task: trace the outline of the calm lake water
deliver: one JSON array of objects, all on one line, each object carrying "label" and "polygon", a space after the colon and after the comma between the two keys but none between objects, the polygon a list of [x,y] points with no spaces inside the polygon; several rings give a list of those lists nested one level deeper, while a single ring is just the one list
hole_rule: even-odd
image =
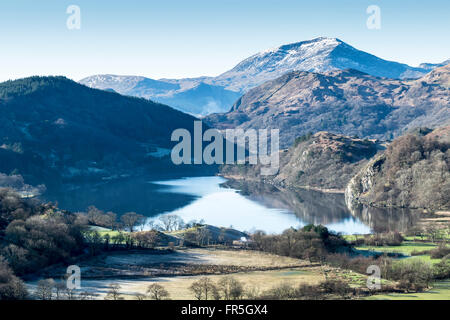
[{"label": "calm lake water", "polygon": [[185,206],[168,211],[162,214],[175,214],[179,216],[186,222],[194,220],[201,220],[210,225],[229,227],[244,231],[262,230],[271,233],[279,233],[291,227],[300,227],[310,223],[323,224],[333,231],[345,233],[371,233],[371,228],[349,213],[351,212],[334,214],[308,214],[300,216],[285,202],[275,193],[263,193],[259,192],[249,193],[248,190],[240,191],[224,184],[227,180],[220,177],[196,177],[173,180],[153,182],[152,183],[161,186],[158,192],[163,193],[181,194],[194,196],[195,200]]},{"label": "calm lake water", "polygon": [[404,231],[416,222],[416,216],[409,212],[396,209],[387,210],[363,207],[350,210],[346,208],[343,194],[330,194],[308,190],[283,190],[266,184],[230,181],[216,176],[196,177],[159,181],[150,181],[145,178],[124,179],[102,183],[46,194],[45,200],[58,201],[60,207],[72,211],[84,211],[89,205],[93,205],[105,211],[111,211],[121,214],[132,211],[145,215],[154,220],[164,214],[177,214],[186,222],[194,220],[217,226],[230,227],[243,231],[263,230],[269,233],[278,233],[290,227],[299,227],[311,223],[324,225],[332,230],[346,234],[378,232],[394,230]]}]

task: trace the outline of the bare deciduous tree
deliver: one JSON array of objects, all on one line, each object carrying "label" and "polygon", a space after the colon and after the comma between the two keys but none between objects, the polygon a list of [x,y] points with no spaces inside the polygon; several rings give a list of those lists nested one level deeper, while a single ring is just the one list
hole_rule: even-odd
[{"label": "bare deciduous tree", "polygon": [[169,293],[168,292],[164,287],[160,285],[155,283],[155,284],[150,285],[147,290],[147,292],[149,295],[150,299],[155,300],[163,300],[168,298],[169,297]]},{"label": "bare deciduous tree", "polygon": [[159,220],[161,224],[164,231],[174,231],[183,228],[184,224],[183,220],[179,217],[179,216],[171,214],[167,214],[169,215],[165,215],[161,216]]},{"label": "bare deciduous tree", "polygon": [[53,290],[55,286],[55,283],[53,279],[43,279],[38,281],[36,288],[35,294],[39,299],[44,300],[52,300],[53,296]]},{"label": "bare deciduous tree", "polygon": [[193,282],[190,287],[189,289],[193,292],[194,295],[197,300],[207,300],[212,296],[216,296],[217,290],[218,292],[217,288],[211,279],[207,277],[203,277],[198,280]]},{"label": "bare deciduous tree", "polygon": [[88,291],[84,291],[80,293],[79,298],[81,300],[93,300],[93,294],[90,292]]},{"label": "bare deciduous tree", "polygon": [[132,235],[132,239],[136,242],[138,247],[150,248],[154,248],[158,243],[159,237],[159,233],[156,231],[153,230],[149,231],[137,232]]},{"label": "bare deciduous tree", "polygon": [[218,285],[219,292],[220,292],[223,299],[228,300],[235,300],[239,299],[243,296],[244,292],[244,289],[242,283],[233,277],[231,276],[226,276],[219,280]]},{"label": "bare deciduous tree", "polygon": [[114,283],[109,285],[109,289],[106,296],[105,295],[105,300],[123,300],[123,298],[120,292],[121,285],[117,284]]},{"label": "bare deciduous tree", "polygon": [[117,216],[114,212],[108,211],[105,215],[104,221],[105,219],[105,224],[112,230],[114,230],[116,228]]},{"label": "bare deciduous tree", "polygon": [[129,229],[130,232],[133,232],[135,226],[139,224],[142,219],[145,217],[134,212],[128,212],[121,216],[121,221],[125,227]]},{"label": "bare deciduous tree", "polygon": [[141,293],[136,293],[135,295],[135,299],[141,301],[146,299],[146,295]]},{"label": "bare deciduous tree", "polygon": [[65,292],[66,288],[66,283],[63,279],[63,281],[59,281],[55,283],[55,288],[56,300],[60,300],[63,299],[63,293]]}]

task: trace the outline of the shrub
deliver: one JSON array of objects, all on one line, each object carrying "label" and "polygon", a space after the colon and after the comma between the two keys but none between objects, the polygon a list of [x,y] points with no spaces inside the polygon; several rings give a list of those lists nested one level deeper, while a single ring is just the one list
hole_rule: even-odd
[{"label": "shrub", "polygon": [[320,287],[316,285],[300,284],[298,288],[297,287],[295,296],[299,299],[317,300],[321,298],[322,294]]},{"label": "shrub", "polygon": [[81,253],[83,246],[83,239],[80,228],[73,221],[74,217],[70,215],[65,215],[62,213],[55,213],[50,215],[40,215],[32,216],[25,220],[15,220],[10,223],[5,231],[5,238],[10,244],[3,251],[4,256],[10,261],[11,265],[16,273],[21,274],[29,272],[33,272],[37,268],[44,267],[51,264],[68,261],[74,256]]},{"label": "shrub", "polygon": [[347,243],[341,236],[330,233],[326,227],[320,226],[308,225],[301,229],[297,229],[291,228],[286,230],[280,235],[267,235],[262,232],[257,232],[251,236],[256,248],[263,251],[285,256],[304,259],[308,259],[311,261],[323,261],[329,252],[336,252],[346,247]]},{"label": "shrub", "polygon": [[421,291],[429,286],[430,283],[433,278],[434,273],[433,269],[430,264],[423,261],[419,259],[411,259],[413,260],[399,261],[393,264],[390,270],[389,278],[399,281],[399,287],[406,291]]},{"label": "shrub", "polygon": [[153,248],[157,245],[160,238],[160,235],[158,231],[152,230],[150,231],[136,232],[131,234],[131,238],[135,241],[138,247],[145,248]]},{"label": "shrub", "polygon": [[291,284],[287,283],[281,283],[266,291],[259,297],[259,299],[268,300],[288,300],[297,298],[295,289]]},{"label": "shrub", "polygon": [[343,298],[345,298],[353,291],[350,287],[347,282],[341,280],[335,279],[327,279],[318,286],[324,291],[322,292],[330,294],[335,294]]},{"label": "shrub", "polygon": [[53,296],[53,291],[55,287],[55,281],[52,279],[42,279],[38,281],[36,288],[35,293],[34,293],[37,298],[41,300],[52,300]]},{"label": "shrub", "polygon": [[109,288],[105,297],[103,298],[106,300],[123,300],[122,294],[120,292],[121,287],[119,284],[113,283],[109,285]]},{"label": "shrub", "polygon": [[12,270],[9,266],[5,258],[0,255],[0,300],[16,300],[25,299],[28,294],[25,286],[23,282],[18,278],[14,274]]},{"label": "shrub", "polygon": [[365,245],[374,246],[397,246],[401,245],[404,239],[402,235],[399,232],[395,231],[397,232],[381,233],[380,233],[372,235],[368,235],[364,237],[364,243]]},{"label": "shrub", "polygon": [[446,279],[450,278],[450,255],[447,255],[438,263],[434,265],[433,270],[434,278],[437,279]]},{"label": "shrub", "polygon": [[361,257],[363,256],[352,257],[346,254],[336,253],[338,254],[331,254],[327,256],[326,261],[330,265],[344,269],[348,269],[361,274],[366,274],[368,267],[372,265],[376,265],[380,267],[382,273],[382,277],[387,278],[392,264],[392,259],[388,258],[384,255],[379,257]]},{"label": "shrub", "polygon": [[450,255],[450,247],[445,244],[440,244],[437,248],[430,251],[431,258],[436,259],[440,259],[448,255]]},{"label": "shrub", "polygon": [[207,300],[213,297],[213,298],[218,299],[218,290],[217,288],[210,278],[206,277],[203,277],[198,280],[193,282],[189,288],[194,295],[197,300]]},{"label": "shrub", "polygon": [[235,300],[239,299],[243,296],[244,292],[244,288],[242,283],[235,278],[231,276],[226,276],[219,280],[217,287],[221,296],[224,300]]},{"label": "shrub", "polygon": [[8,189],[0,189],[0,253],[8,262],[15,274],[19,275],[35,271],[50,264],[70,261],[72,257],[82,253],[84,246],[83,232],[85,225],[80,216],[59,209],[50,203],[44,205],[35,199],[22,199],[18,193]]},{"label": "shrub", "polygon": [[343,298],[347,298],[353,291],[346,282],[339,280],[329,279],[317,285],[300,284],[297,288],[288,283],[281,283],[266,291],[257,297],[257,299],[272,300],[283,300],[302,299],[315,300],[329,298],[336,295]]},{"label": "shrub", "polygon": [[296,138],[294,141],[294,147],[299,146],[297,145],[303,142],[307,141],[314,135],[310,132],[309,132],[306,134]]}]

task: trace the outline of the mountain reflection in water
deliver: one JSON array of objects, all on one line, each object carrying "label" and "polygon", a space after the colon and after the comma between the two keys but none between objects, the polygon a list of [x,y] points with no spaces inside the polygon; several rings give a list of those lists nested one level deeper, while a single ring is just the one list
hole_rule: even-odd
[{"label": "mountain reflection in water", "polygon": [[324,225],[334,231],[348,234],[378,232],[393,230],[404,231],[417,220],[417,215],[405,210],[393,209],[382,209],[361,207],[350,210],[345,206],[344,195],[307,190],[291,190],[281,189],[268,184],[233,181],[216,176],[196,177],[158,181],[149,181],[145,178],[137,179],[126,179],[82,187],[76,189],[45,193],[45,200],[58,201],[61,208],[73,211],[83,211],[91,204],[105,211],[111,211],[121,214],[132,211],[145,215],[152,219],[156,219],[163,214],[177,214],[186,222],[193,220],[200,221],[213,225],[225,227],[231,227],[244,231],[262,230],[271,233],[278,233],[290,227],[299,227],[311,223]]},{"label": "mountain reflection in water", "polygon": [[301,220],[308,223],[319,224],[325,225],[333,230],[351,234],[354,230],[367,228],[374,232],[405,231],[415,225],[419,219],[420,213],[414,210],[394,208],[379,208],[369,207],[361,205],[350,209],[346,206],[344,195],[339,193],[327,193],[305,189],[294,189],[296,190],[281,189],[272,185],[254,182],[228,181],[224,185],[234,188],[239,189],[242,194],[253,200],[261,203],[270,208],[283,208],[293,213]]},{"label": "mountain reflection in water", "polygon": [[356,218],[346,209],[343,195],[327,194],[302,189],[301,193],[278,189],[268,184],[252,183],[243,183],[239,181],[232,181],[219,177],[200,177],[154,182],[162,187],[161,192],[171,192],[175,194],[185,194],[196,195],[198,198],[186,206],[163,213],[179,215],[184,221],[201,220],[212,225],[227,227],[231,226],[237,229],[247,231],[261,230],[271,233],[278,233],[290,227],[300,227],[310,223],[327,225],[333,231],[345,233],[367,233],[371,232],[370,228]]}]

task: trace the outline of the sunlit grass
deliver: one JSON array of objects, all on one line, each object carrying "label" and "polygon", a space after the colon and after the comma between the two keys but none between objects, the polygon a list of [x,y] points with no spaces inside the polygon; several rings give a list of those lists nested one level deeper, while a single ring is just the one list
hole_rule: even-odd
[{"label": "sunlit grass", "polygon": [[419,252],[431,250],[437,248],[437,245],[433,243],[412,242],[406,241],[408,242],[404,242],[399,246],[368,246],[364,245],[356,247],[357,250],[364,250],[380,252],[393,253],[400,253],[406,255],[410,255],[414,252]]},{"label": "sunlit grass", "polygon": [[410,293],[404,294],[398,293],[384,294],[371,296],[366,299],[371,300],[450,300],[450,280],[445,280],[434,283],[432,288],[428,291],[419,293]]}]

